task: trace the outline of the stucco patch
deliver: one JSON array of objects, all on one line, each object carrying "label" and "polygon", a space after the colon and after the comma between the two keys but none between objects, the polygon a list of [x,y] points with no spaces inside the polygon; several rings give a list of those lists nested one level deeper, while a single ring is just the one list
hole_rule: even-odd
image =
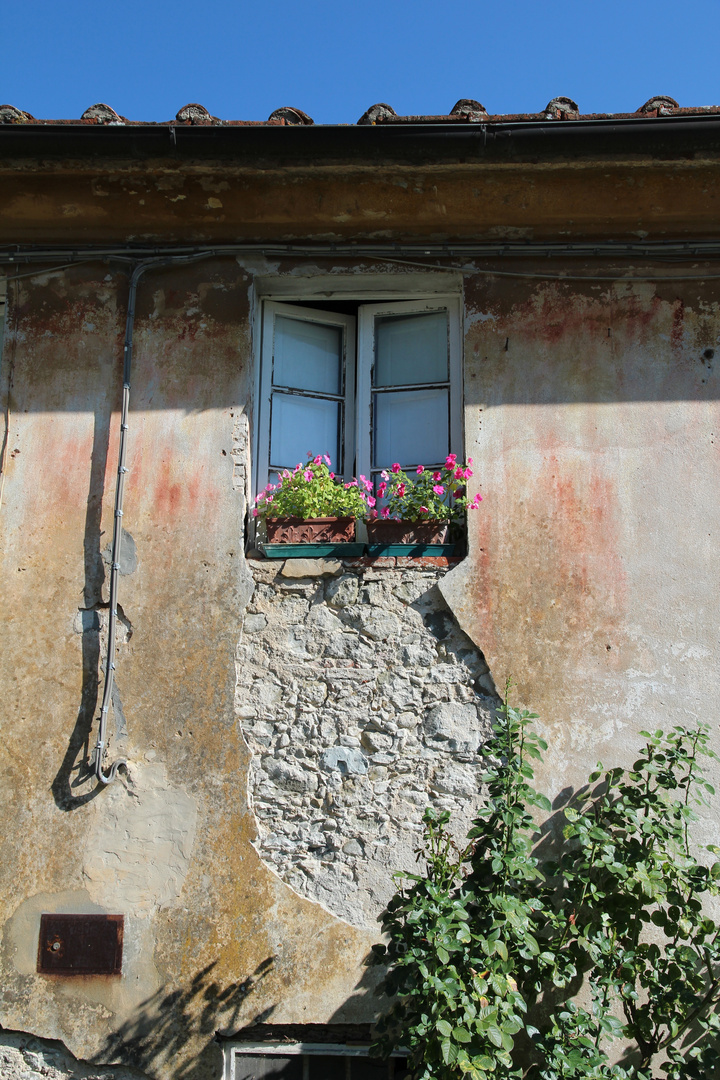
[{"label": "stucco patch", "polygon": [[116,782],[101,800],[96,801],[95,820],[86,845],[83,873],[89,895],[97,903],[115,910],[132,910],[137,917],[147,916],[178,898],[187,874],[196,831],[197,811],[195,800],[168,780],[164,766],[159,764],[133,764],[127,782]]}]

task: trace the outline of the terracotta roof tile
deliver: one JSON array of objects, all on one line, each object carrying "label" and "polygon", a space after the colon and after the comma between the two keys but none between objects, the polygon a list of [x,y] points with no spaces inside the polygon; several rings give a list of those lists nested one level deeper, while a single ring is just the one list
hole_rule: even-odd
[{"label": "terracotta roof tile", "polygon": [[[474,99],[460,99],[447,114],[419,115],[400,115],[387,103],[373,104],[357,121],[357,125],[489,124],[542,122],[554,121],[561,122],[636,119],[652,117],[686,117],[720,113],[720,106],[681,107],[674,99],[666,95],[657,95],[650,98],[634,112],[582,114],[576,102],[565,96],[554,97],[541,112],[520,114],[489,114],[484,106]],[[0,125],[18,124],[39,126],[101,125],[156,127],[182,125],[193,125],[227,127],[264,126],[314,126],[313,119],[297,107],[284,106],[274,110],[266,121],[244,120],[226,120],[213,116],[202,104],[190,103],[181,108],[173,119],[165,121],[143,121],[126,119],[106,103],[91,105],[78,119],[37,119],[27,112],[10,104],[0,105]]]}]

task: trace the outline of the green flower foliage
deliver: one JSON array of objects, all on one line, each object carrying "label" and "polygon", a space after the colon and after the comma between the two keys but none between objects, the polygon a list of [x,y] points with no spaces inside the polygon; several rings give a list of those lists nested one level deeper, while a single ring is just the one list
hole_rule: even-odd
[{"label": "green flower foliage", "polygon": [[269,484],[256,498],[252,516],[261,518],[292,517],[306,519],[329,517],[344,517],[363,518],[367,513],[366,492],[371,491],[371,484],[362,477],[343,484],[329,469],[330,459],[327,455],[309,456],[308,463],[297,465],[293,471],[285,470],[279,475],[277,485]]},{"label": "green flower foliage", "polygon": [[425,810],[422,874],[401,876],[401,886],[381,918],[388,944],[374,946],[374,961],[388,968],[381,988],[393,1004],[378,1026],[373,1052],[382,1057],[399,1048],[407,1052],[414,1080],[529,1078],[533,1080],[653,1080],[659,1068],[668,1080],[708,1080],[720,1069],[720,928],[703,908],[704,899],[718,894],[720,863],[706,868],[691,852],[689,832],[697,804],[714,792],[703,776],[697,759],[711,754],[706,727],[643,734],[647,744],[631,770],[598,771],[565,811],[559,857],[542,857],[535,815],[551,811],[547,798],[534,790],[532,760],[540,760],[546,745],[531,729],[535,715],[512,707],[506,702],[498,711],[491,740],[486,745],[488,798],[461,850],[449,836],[449,814]]}]

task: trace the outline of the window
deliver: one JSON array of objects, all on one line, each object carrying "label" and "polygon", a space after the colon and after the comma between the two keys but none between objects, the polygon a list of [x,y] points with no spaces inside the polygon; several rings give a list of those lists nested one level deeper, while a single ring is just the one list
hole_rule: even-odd
[{"label": "window", "polygon": [[461,309],[458,296],[437,296],[404,301],[360,302],[356,300],[285,302],[264,301],[260,366],[256,490],[273,481],[279,471],[306,460],[308,452],[329,454],[334,472],[346,479],[362,474],[377,482],[379,472],[397,460],[404,468],[442,464],[450,451],[462,456]]},{"label": "window", "polygon": [[405,1080],[408,1076],[406,1058],[397,1056],[385,1061],[369,1057],[367,1047],[325,1043],[239,1044],[235,1043],[225,1046],[225,1080]]}]

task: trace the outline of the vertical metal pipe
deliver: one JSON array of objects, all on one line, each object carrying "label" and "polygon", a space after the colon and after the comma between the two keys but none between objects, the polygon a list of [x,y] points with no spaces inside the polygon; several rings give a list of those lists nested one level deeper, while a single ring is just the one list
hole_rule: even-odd
[{"label": "vertical metal pipe", "polygon": [[111,702],[114,679],[116,649],[118,590],[122,536],[123,505],[125,477],[128,470],[126,465],[133,341],[137,291],[140,278],[149,268],[192,262],[212,256],[212,250],[187,255],[167,256],[146,260],[137,264],[133,269],[130,280],[125,330],[122,401],[117,477],[114,510],[114,520],[110,568],[108,642],[103,696],[98,724],[98,733],[93,755],[93,765],[95,776],[100,783],[107,785],[114,780],[119,767],[128,763],[122,758],[115,761],[105,774],[103,763],[106,748],[108,716]]}]

